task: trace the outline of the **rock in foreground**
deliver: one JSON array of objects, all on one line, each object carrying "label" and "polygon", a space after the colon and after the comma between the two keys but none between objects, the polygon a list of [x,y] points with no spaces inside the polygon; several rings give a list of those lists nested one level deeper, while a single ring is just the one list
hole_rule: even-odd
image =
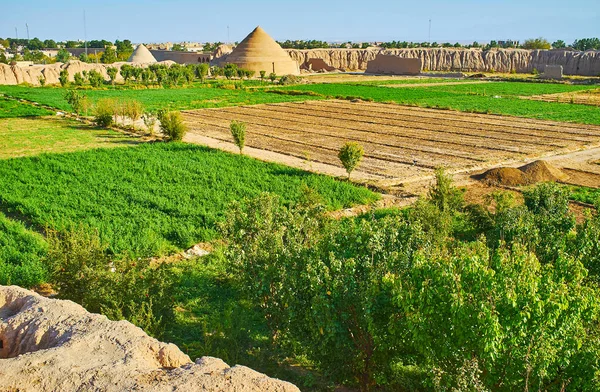
[{"label": "rock in foreground", "polygon": [[219,359],[208,357],[200,358],[194,363],[174,345],[161,342],[148,336],[139,328],[126,321],[111,321],[103,316],[89,313],[82,307],[70,301],[48,299],[16,286],[0,286],[0,390],[39,391],[63,391],[86,390],[118,391],[129,390],[166,391],[299,391],[294,385],[272,378],[243,366],[230,367]]}]

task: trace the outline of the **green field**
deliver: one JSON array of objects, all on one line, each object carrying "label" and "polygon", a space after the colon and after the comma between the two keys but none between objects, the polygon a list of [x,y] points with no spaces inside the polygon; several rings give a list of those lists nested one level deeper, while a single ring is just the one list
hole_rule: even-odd
[{"label": "green field", "polygon": [[137,143],[136,139],[111,130],[96,128],[91,128],[73,120],[55,117],[33,118],[8,118],[0,119],[0,159],[34,155],[42,153],[58,152],[66,152],[99,147],[114,147],[131,145]]},{"label": "green field", "polygon": [[582,86],[558,84],[544,84],[509,82],[494,82],[479,84],[458,84],[454,85],[408,88],[395,88],[375,86],[340,84],[318,84],[283,87],[283,89],[314,92],[327,97],[357,97],[365,99],[371,99],[377,102],[392,102],[400,104],[427,107],[449,109],[461,111],[497,114],[560,121],[576,122],[590,124],[600,124],[600,111],[597,107],[567,103],[545,102],[519,99],[520,96],[589,90],[591,86]]},{"label": "green field", "polygon": [[[178,110],[270,103],[315,99],[316,97],[279,95],[265,92],[261,89],[242,89],[232,90],[215,87],[209,84],[188,87],[167,89],[161,88],[121,89],[123,88],[89,89],[81,90],[93,103],[102,98],[131,99],[140,101],[147,110],[153,111],[163,108],[169,108],[173,110]],[[63,110],[72,110],[64,98],[66,89],[57,87],[0,86],[0,92],[10,96],[36,102]]]},{"label": "green field", "polygon": [[0,95],[0,119],[7,118],[28,117],[43,116],[55,114],[46,109],[33,105],[6,98]]},{"label": "green field", "polygon": [[127,148],[101,149],[65,154],[48,154],[35,157],[0,160],[0,209],[24,217],[37,226],[61,229],[80,223],[99,229],[102,239],[108,243],[113,253],[130,253],[137,256],[155,256],[186,248],[198,242],[216,238],[216,225],[229,203],[266,192],[280,194],[286,202],[298,201],[304,184],[318,191],[329,209],[337,209],[359,203],[368,203],[378,197],[370,191],[335,179],[212,149],[180,143],[173,144],[156,143]]}]

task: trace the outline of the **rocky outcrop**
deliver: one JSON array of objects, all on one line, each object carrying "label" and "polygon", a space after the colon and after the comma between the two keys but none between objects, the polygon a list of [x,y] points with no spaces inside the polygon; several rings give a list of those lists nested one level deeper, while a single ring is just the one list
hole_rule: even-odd
[{"label": "rocky outcrop", "polygon": [[148,336],[139,328],[126,321],[113,322],[103,316],[89,313],[80,306],[70,301],[47,299],[27,290],[14,286],[0,286],[0,391],[66,391],[89,390],[115,391],[134,390],[161,391],[269,391],[286,392],[299,391],[292,384],[268,377],[244,366],[230,367],[219,359],[208,357],[200,358],[194,363],[174,345],[161,342]]},{"label": "rocky outcrop", "polygon": [[289,55],[298,62],[300,66],[306,68],[310,59],[323,59],[328,65],[338,69],[353,70],[366,70],[368,62],[374,60],[377,54],[390,54],[405,58],[417,58],[421,60],[423,70],[436,71],[508,72],[531,73],[534,68],[543,73],[545,65],[562,65],[564,74],[571,75],[596,76],[600,75],[600,51],[588,51],[584,52],[564,50],[535,50],[513,49],[497,49],[486,51],[479,49],[448,49],[444,48],[434,49],[399,49],[383,50],[375,49],[333,49],[287,50]]}]

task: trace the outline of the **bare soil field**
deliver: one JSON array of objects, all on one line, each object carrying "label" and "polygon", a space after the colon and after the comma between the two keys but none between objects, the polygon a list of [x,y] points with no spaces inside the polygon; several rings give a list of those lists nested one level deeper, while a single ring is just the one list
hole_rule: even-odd
[{"label": "bare soil field", "polygon": [[[231,143],[229,124],[232,120],[247,122],[246,144],[255,151],[262,150],[271,153],[263,158],[269,161],[277,152],[278,162],[295,165],[300,159],[305,161],[304,169],[312,163],[341,168],[337,155],[339,149],[346,141],[356,141],[364,146],[365,156],[354,177],[386,186],[416,182],[430,177],[436,167],[443,166],[453,173],[462,173],[571,152],[600,145],[600,126],[555,122],[504,116],[464,113],[387,104],[332,100],[247,106],[183,111],[184,119],[190,129],[188,140],[200,137],[220,143]],[[280,157],[290,156],[290,163]]]}]

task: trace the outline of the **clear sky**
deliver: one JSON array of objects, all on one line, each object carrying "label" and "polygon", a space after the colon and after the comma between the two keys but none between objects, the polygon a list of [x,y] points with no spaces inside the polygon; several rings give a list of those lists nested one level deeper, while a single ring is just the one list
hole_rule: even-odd
[{"label": "clear sky", "polygon": [[439,42],[464,42],[512,39],[521,40],[542,36],[551,41],[563,38],[569,45],[575,38],[600,37],[600,0],[455,0],[451,1],[429,0],[396,1],[388,0],[368,1],[307,0],[287,1],[261,0],[176,0],[170,1],[148,0],[101,0],[92,2],[72,0],[0,0],[0,38],[13,37],[17,26],[19,38],[27,38],[26,22],[32,39],[76,40],[84,38],[83,12],[85,8],[88,39],[129,39],[135,42],[194,41],[228,41],[228,27],[230,42],[242,40],[255,26],[260,25],[277,40],[296,39],[314,39],[330,41],[428,41],[428,22],[431,18],[431,40]]}]

